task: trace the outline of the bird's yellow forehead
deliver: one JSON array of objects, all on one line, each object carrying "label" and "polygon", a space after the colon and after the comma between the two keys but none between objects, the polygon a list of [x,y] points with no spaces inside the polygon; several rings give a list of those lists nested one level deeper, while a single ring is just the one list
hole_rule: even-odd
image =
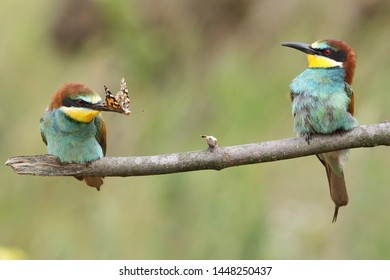
[{"label": "bird's yellow forehead", "polygon": [[321,43],[320,41],[317,41],[313,43],[312,42],[311,47],[315,49],[320,47]]},{"label": "bird's yellow forehead", "polygon": [[98,111],[93,110],[85,108],[77,107],[61,107],[61,110],[69,117],[74,120],[78,122],[85,123],[89,123],[96,117],[101,113]]}]

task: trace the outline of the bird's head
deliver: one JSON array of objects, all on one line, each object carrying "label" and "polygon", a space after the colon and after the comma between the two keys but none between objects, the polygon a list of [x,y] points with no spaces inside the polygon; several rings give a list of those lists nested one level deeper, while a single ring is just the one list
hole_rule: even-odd
[{"label": "bird's head", "polygon": [[58,109],[65,113],[69,117],[74,120],[78,122],[84,123],[88,123],[92,121],[95,117],[99,115],[101,111],[110,111],[117,112],[112,108],[108,108],[103,105],[103,101],[99,95],[95,93],[89,88],[83,84],[73,83],[68,83],[61,87],[58,91],[53,97],[48,109],[49,111],[53,110]]},{"label": "bird's head", "polygon": [[344,68],[346,73],[345,80],[348,84],[352,84],[353,77],[355,69],[356,61],[356,56],[354,50],[348,45],[345,42],[336,40],[328,39],[330,40],[320,40],[315,42],[311,44],[307,44],[294,42],[286,42],[282,43],[282,47],[283,46],[294,48],[303,52],[307,54],[308,58],[309,68],[330,68],[339,67]]}]

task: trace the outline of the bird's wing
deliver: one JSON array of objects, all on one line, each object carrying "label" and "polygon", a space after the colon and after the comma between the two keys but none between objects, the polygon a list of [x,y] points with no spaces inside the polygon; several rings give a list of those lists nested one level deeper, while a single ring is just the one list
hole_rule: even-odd
[{"label": "bird's wing", "polygon": [[294,92],[290,91],[289,94],[289,96],[291,100],[291,102],[294,100],[295,96]]},{"label": "bird's wing", "polygon": [[354,93],[352,87],[347,83],[345,83],[345,91],[350,100],[350,102],[348,108],[348,112],[352,115],[354,115]]},{"label": "bird's wing", "polygon": [[106,153],[106,125],[104,121],[101,116],[102,115],[98,115],[94,120],[95,125],[97,129],[96,136],[95,136],[97,140],[102,148],[103,153],[104,157]]},{"label": "bird's wing", "polygon": [[47,142],[45,134],[45,115],[41,117],[40,120],[40,128],[41,136],[43,141],[47,146]]}]

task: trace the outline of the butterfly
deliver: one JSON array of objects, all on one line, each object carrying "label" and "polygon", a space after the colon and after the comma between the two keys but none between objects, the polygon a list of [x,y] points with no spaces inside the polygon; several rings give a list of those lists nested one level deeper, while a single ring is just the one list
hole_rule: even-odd
[{"label": "butterfly", "polygon": [[104,103],[105,108],[106,107],[115,109],[115,110],[125,114],[130,114],[131,111],[129,110],[130,104],[130,100],[128,94],[128,90],[127,85],[124,78],[122,78],[120,84],[120,91],[117,92],[115,96],[114,96],[108,88],[104,85],[105,92],[106,96]]}]

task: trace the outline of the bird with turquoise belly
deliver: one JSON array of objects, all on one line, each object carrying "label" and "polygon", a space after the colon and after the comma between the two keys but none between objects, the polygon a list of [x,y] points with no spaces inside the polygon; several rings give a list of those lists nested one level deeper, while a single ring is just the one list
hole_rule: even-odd
[{"label": "bird with turquoise belly", "polygon": [[[106,135],[107,127],[101,115],[101,111],[121,112],[111,107],[104,106],[104,103],[100,96],[85,85],[77,83],[69,83],[62,86],[53,97],[49,106],[44,113],[40,121],[40,127],[42,139],[47,146],[48,153],[56,158],[62,163],[88,163],[103,158],[106,153]],[[88,186],[95,187],[98,191],[103,183],[103,178],[94,176],[80,177],[75,176],[77,179],[85,181]]]},{"label": "bird with turquoise belly", "polygon": [[[357,120],[353,117],[354,113],[354,93],[352,89],[352,82],[354,74],[356,62],[356,56],[354,50],[343,41],[333,40],[320,40],[310,44],[288,42],[282,43],[282,46],[290,47],[306,53],[308,59],[309,67],[295,78],[290,85],[290,94],[292,102],[292,112],[294,119],[294,128],[298,136],[305,137],[308,143],[310,142],[310,136],[318,134],[328,134],[341,133],[352,129],[357,126]],[[349,200],[344,177],[343,167],[348,155],[349,150],[340,150],[316,155],[326,169],[331,198],[335,204],[335,209],[333,217],[333,223],[337,220],[339,207],[347,205]]]}]

